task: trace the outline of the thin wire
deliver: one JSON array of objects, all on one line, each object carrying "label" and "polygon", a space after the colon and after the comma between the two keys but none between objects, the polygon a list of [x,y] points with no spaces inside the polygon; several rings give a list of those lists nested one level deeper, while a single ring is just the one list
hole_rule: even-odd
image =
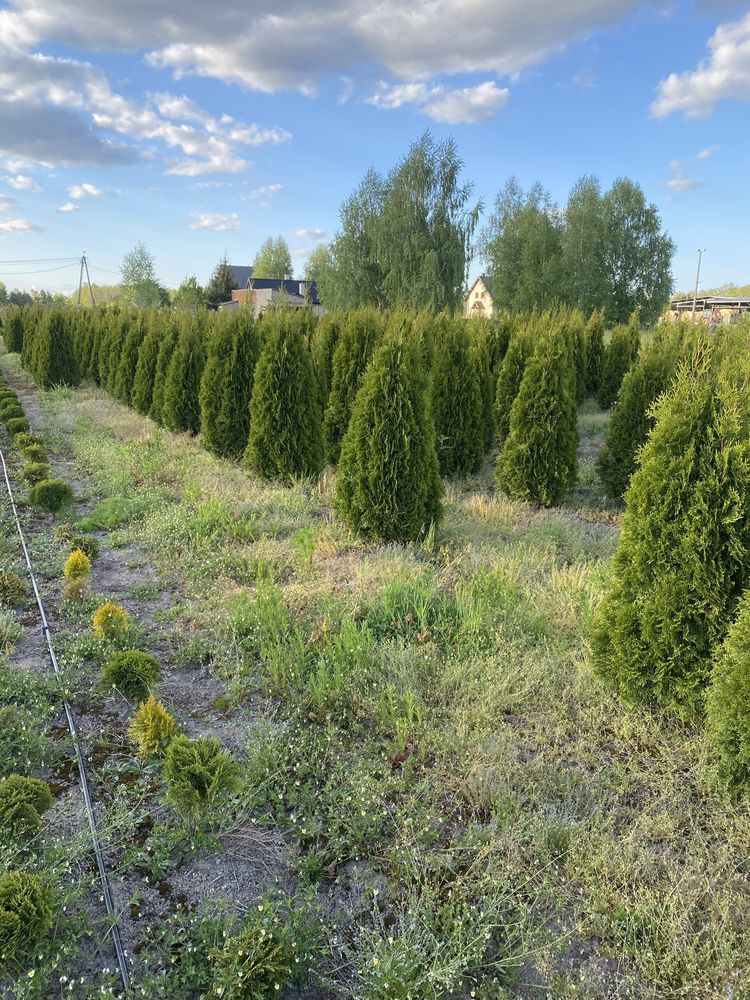
[{"label": "thin wire", "polygon": [[111,274],[120,276],[121,272],[112,270],[95,265],[88,261],[88,267]]},{"label": "thin wire", "polygon": [[71,267],[80,265],[80,259],[75,260],[75,261],[58,266],[39,270],[25,271],[0,272],[0,276],[7,277],[11,277],[38,274],[47,273],[71,268]]},{"label": "thin wire", "polygon": [[[93,809],[81,746],[71,706],[63,693],[63,703],[69,729],[73,742],[79,772],[81,788],[85,803],[102,890],[106,908],[111,921],[111,931],[121,979],[126,992],[130,989],[130,978],[116,914],[110,890]],[[51,639],[51,633],[18,514],[4,456],[1,448],[0,455],[6,486],[25,560],[42,623],[44,635],[53,669],[59,680],[61,672]]]},{"label": "thin wire", "polygon": [[64,257],[37,259],[35,259],[0,260],[0,265],[22,265],[31,264],[58,263],[64,261],[75,262],[80,261],[81,257]]}]

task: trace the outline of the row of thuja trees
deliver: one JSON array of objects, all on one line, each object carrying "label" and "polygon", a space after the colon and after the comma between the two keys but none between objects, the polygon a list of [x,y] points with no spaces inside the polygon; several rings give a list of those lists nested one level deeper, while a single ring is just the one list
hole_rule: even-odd
[{"label": "row of thuja trees", "polygon": [[[307,311],[274,310],[257,321],[248,310],[187,316],[157,311],[87,310],[27,310],[9,310],[4,329],[6,344],[43,387],[90,379],[123,402],[174,431],[200,434],[203,445],[218,456],[241,461],[264,478],[286,481],[319,474],[327,462],[337,467],[335,508],[357,532],[370,539],[413,541],[440,520],[443,478],[476,474],[495,447],[497,485],[508,494],[546,505],[558,502],[575,482],[577,443],[576,405],[587,395],[622,379],[638,339],[637,319],[614,334],[606,351],[601,313],[585,324],[580,313],[566,309],[489,321],[370,309],[328,314],[319,321]],[[631,346],[624,356],[617,346],[623,339]]]},{"label": "row of thuja trees", "polygon": [[443,477],[470,475],[495,451],[496,483],[503,492],[544,505],[556,503],[572,486],[576,472],[576,406],[589,394],[613,410],[597,465],[611,496],[625,496],[625,511],[611,587],[597,612],[591,641],[595,668],[628,698],[688,717],[705,717],[721,781],[736,792],[750,789],[750,328],[737,326],[714,335],[693,326],[663,325],[642,342],[637,313],[605,341],[602,314],[594,313],[585,325],[581,314],[564,308],[489,322],[364,309],[314,320],[308,313],[270,312],[259,322],[246,312],[185,318],[159,312],[10,310],[3,335],[41,386],[91,379],[116,397],[173,430],[200,433],[202,443],[215,454],[243,462],[263,477],[285,481],[318,474],[327,462],[336,466],[335,507],[352,527],[367,538],[412,541],[440,520]]}]

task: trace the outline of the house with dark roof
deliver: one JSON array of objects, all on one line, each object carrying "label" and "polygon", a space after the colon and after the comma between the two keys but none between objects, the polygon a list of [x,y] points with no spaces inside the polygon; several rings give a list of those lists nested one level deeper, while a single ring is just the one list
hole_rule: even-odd
[{"label": "house with dark roof", "polygon": [[232,299],[217,306],[222,311],[232,311],[243,306],[251,308],[255,316],[260,316],[268,307],[281,307],[299,309],[309,309],[316,315],[321,316],[325,311],[319,299],[316,283],[292,278],[276,279],[252,278],[252,267],[230,265],[235,275],[235,280],[239,287],[232,291]]},{"label": "house with dark roof", "polygon": [[494,314],[494,303],[489,275],[483,274],[476,278],[464,296],[464,317],[469,318],[481,316],[491,318]]}]

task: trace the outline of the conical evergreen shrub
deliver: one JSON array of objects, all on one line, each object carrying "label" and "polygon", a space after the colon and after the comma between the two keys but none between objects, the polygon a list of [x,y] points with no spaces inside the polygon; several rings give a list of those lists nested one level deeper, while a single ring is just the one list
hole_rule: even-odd
[{"label": "conical evergreen shrub", "polygon": [[80,373],[75,353],[69,325],[63,312],[57,309],[49,309],[38,329],[32,360],[32,373],[38,385],[43,388],[49,388],[60,385],[75,386],[80,383]]},{"label": "conical evergreen shrub", "polygon": [[327,409],[332,382],[334,354],[338,343],[342,326],[342,317],[340,313],[331,312],[324,315],[320,320],[311,338],[311,351],[314,369],[320,390],[321,406],[324,413]]},{"label": "conical evergreen shrub", "polygon": [[442,476],[471,475],[479,471],[483,458],[485,429],[483,417],[481,388],[476,365],[472,357],[468,332],[463,320],[453,320],[447,326],[440,343],[436,345],[436,358],[433,370],[431,400],[437,454]]},{"label": "conical evergreen shrub", "polygon": [[24,330],[21,309],[17,306],[11,306],[6,315],[3,330],[3,337],[7,351],[12,352],[21,353],[23,346],[23,336]]},{"label": "conical evergreen shrub", "polygon": [[179,329],[177,322],[173,320],[167,326],[163,333],[157,359],[154,377],[151,406],[148,414],[159,423],[164,423],[163,410],[165,391],[169,366],[179,338]]},{"label": "conical evergreen shrub", "polygon": [[605,432],[605,444],[597,459],[597,469],[610,496],[623,497],[636,465],[637,452],[645,442],[654,422],[650,407],[667,388],[675,373],[678,361],[677,351],[664,344],[654,344],[648,348],[625,374],[611,418]]},{"label": "conical evergreen shrub", "polygon": [[587,322],[585,331],[587,359],[587,391],[595,395],[599,393],[601,382],[604,351],[604,311],[600,309],[593,312]]},{"label": "conical evergreen shrub", "polygon": [[720,785],[734,796],[746,795],[750,790],[750,591],[746,591],[739,603],[737,617],[715,657],[706,698],[706,738]]},{"label": "conical evergreen shrub", "polygon": [[334,465],[338,462],[342,440],[348,426],[354,401],[365,371],[382,331],[380,314],[376,309],[365,308],[349,313],[340,333],[333,359],[331,383],[328,404],[324,417],[324,435],[327,459]]},{"label": "conical evergreen shrub", "polygon": [[185,323],[180,333],[170,360],[165,380],[162,407],[163,424],[171,431],[197,434],[200,430],[200,405],[199,396],[201,379],[205,363],[205,350],[198,321],[192,318]]},{"label": "conical evergreen shrub", "polygon": [[296,477],[318,475],[323,467],[323,434],[318,392],[309,351],[306,345],[301,326],[293,314],[278,311],[274,316],[264,317],[263,343],[255,373],[250,409],[250,428],[245,460],[249,468],[264,478],[288,481]]},{"label": "conical evergreen shrub", "polygon": [[227,457],[227,438],[231,428],[231,412],[229,415],[230,427],[226,426],[222,416],[225,411],[223,405],[225,397],[228,393],[228,384],[231,372],[233,349],[231,326],[227,323],[221,323],[210,331],[206,347],[206,362],[201,381],[199,394],[201,433],[201,443],[208,450],[221,457]]},{"label": "conical evergreen shrub", "polygon": [[526,323],[519,323],[514,327],[504,359],[498,374],[494,411],[496,438],[499,446],[503,445],[509,432],[511,408],[519,390],[526,366],[533,349],[533,337],[536,332],[538,319],[534,317]]},{"label": "conical evergreen shrub", "polygon": [[129,328],[127,317],[118,313],[105,324],[99,342],[97,357],[97,365],[100,386],[108,392],[112,392],[114,380],[123,340]]},{"label": "conical evergreen shrub", "polygon": [[655,422],[626,494],[626,507],[619,544],[614,558],[615,582],[598,611],[591,643],[597,672],[617,685],[627,700],[653,703],[687,716],[700,710],[714,651],[725,635],[750,575],[750,387],[747,359],[741,371],[734,362],[717,367],[711,347],[705,346],[681,368],[671,386],[654,407]]},{"label": "conical evergreen shrub", "polygon": [[154,384],[156,376],[156,369],[160,348],[165,336],[165,331],[158,313],[152,313],[149,318],[147,330],[139,348],[131,395],[132,406],[140,413],[144,415],[149,414],[153,401]]},{"label": "conical evergreen shrub", "polygon": [[132,314],[128,317],[125,335],[122,341],[120,355],[115,368],[111,394],[124,405],[130,405],[137,366],[140,347],[146,334],[146,315],[142,312]]},{"label": "conical evergreen shrub", "polygon": [[[256,368],[260,352],[260,337],[258,325],[249,311],[241,311],[232,324],[233,348],[230,378],[224,398],[222,415],[225,425],[232,428],[227,436],[227,457],[236,460],[242,459],[248,443],[250,424],[250,408]],[[229,417],[230,413],[232,418],[230,425]]]},{"label": "conical evergreen shrub", "polygon": [[473,319],[469,323],[470,345],[471,357],[480,387],[481,401],[481,413],[483,453],[488,453],[492,448],[495,437],[494,408],[496,389],[496,382],[491,365],[491,350],[494,328],[487,319]]},{"label": "conical evergreen shrub", "polygon": [[621,325],[615,328],[610,341],[605,349],[602,364],[600,384],[598,395],[598,400],[602,408],[608,409],[615,403],[623,379],[627,371],[637,358],[639,350],[639,335],[632,316],[630,322],[626,325]]},{"label": "conical evergreen shrub", "polygon": [[575,364],[575,394],[576,402],[580,405],[586,397],[588,372],[587,344],[585,327],[583,316],[579,311],[575,310],[569,314],[567,318],[570,325],[573,340]]},{"label": "conical evergreen shrub", "polygon": [[418,345],[404,334],[398,323],[391,320],[391,328],[379,344],[365,374],[344,439],[336,478],[335,509],[354,531],[368,539],[405,542],[416,540],[440,520],[442,513],[441,499],[443,490],[435,448],[434,431]]},{"label": "conical evergreen shrub", "polygon": [[574,485],[577,466],[578,431],[573,369],[575,361],[569,330],[564,319],[545,332],[526,368],[520,388],[511,410],[509,433],[496,464],[497,486],[508,495],[546,506],[559,502]]}]

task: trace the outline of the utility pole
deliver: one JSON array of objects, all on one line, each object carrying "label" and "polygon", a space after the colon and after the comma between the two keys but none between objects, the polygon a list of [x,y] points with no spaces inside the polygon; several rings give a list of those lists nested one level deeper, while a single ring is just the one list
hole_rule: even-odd
[{"label": "utility pole", "polygon": [[85,268],[87,281],[90,294],[91,298],[92,307],[96,305],[93,289],[91,284],[87,261],[85,251],[82,256],[83,264]]},{"label": "utility pole", "polygon": [[693,300],[692,315],[692,323],[695,324],[696,306],[700,275],[702,254],[706,252],[706,248],[698,249],[698,260],[696,278]]},{"label": "utility pole", "polygon": [[81,297],[83,277],[84,266],[85,258],[85,252],[81,256],[79,275],[79,281],[77,297],[77,307],[80,307],[81,303]]}]

